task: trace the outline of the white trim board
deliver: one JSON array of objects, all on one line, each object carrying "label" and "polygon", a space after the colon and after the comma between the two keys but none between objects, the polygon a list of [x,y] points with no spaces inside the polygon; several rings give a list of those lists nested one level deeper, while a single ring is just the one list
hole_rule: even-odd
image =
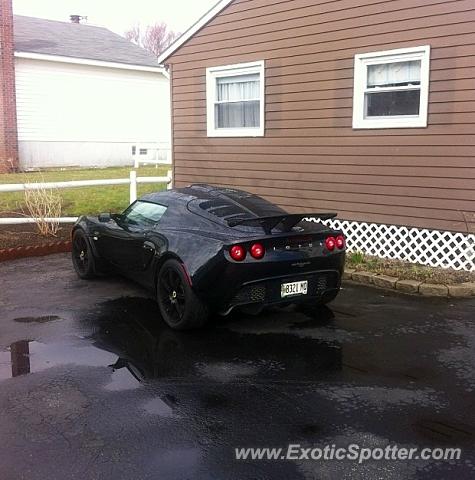
[{"label": "white trim board", "polygon": [[199,30],[211,20],[234,0],[221,0],[206,13],[196,22],[189,28],[158,57],[158,63],[162,64],[164,60],[165,60],[177,50],[186,42]]},{"label": "white trim board", "polygon": [[[427,127],[428,117],[428,102],[430,67],[430,45],[425,46],[404,48],[392,50],[363,53],[355,55],[354,60],[353,116],[353,120],[352,125],[353,129],[410,128],[416,128]],[[418,59],[421,63],[421,78],[420,85],[416,88],[420,90],[419,111],[418,115],[401,115],[382,117],[365,117],[365,97],[367,77],[367,67],[371,65],[404,61],[409,61]]]},{"label": "white trim board", "polygon": [[48,61],[73,64],[94,66],[119,69],[140,71],[161,73],[162,74],[169,78],[169,76],[164,67],[157,63],[156,67],[129,64],[103,61],[55,55],[16,51],[14,57],[27,59]]},{"label": "white trim board", "polygon": [[[265,60],[252,62],[222,66],[217,66],[206,68],[206,100],[207,122],[207,137],[257,137],[264,136],[265,128]],[[260,105],[259,119],[260,117],[260,123],[258,127],[251,128],[247,127],[225,128],[216,128],[215,108],[216,88],[216,82],[217,78],[239,75],[244,75],[248,73],[258,73],[260,80],[259,99]]]}]

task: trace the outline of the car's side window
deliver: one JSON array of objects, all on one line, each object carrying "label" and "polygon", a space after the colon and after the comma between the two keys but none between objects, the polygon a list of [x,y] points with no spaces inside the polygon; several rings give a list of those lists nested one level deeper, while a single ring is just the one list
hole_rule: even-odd
[{"label": "car's side window", "polygon": [[123,213],[123,222],[130,226],[145,227],[152,227],[157,224],[165,212],[168,207],[154,203],[142,201],[136,201]]}]

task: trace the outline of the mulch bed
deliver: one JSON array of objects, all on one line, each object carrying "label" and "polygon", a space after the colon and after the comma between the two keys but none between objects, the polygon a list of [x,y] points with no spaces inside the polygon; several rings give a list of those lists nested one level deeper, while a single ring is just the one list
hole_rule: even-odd
[{"label": "mulch bed", "polygon": [[0,261],[12,260],[20,258],[35,256],[42,256],[54,253],[67,252],[71,250],[71,243],[70,239],[71,229],[71,225],[67,225],[61,226],[56,236],[43,236],[38,233],[34,224],[24,224],[22,225],[4,225],[0,226]]},{"label": "mulch bed", "polygon": [[50,236],[46,237],[39,234],[34,224],[23,224],[21,225],[0,225],[0,250],[10,248],[33,246],[42,246],[58,242],[70,241],[71,225],[62,225],[56,237]]}]

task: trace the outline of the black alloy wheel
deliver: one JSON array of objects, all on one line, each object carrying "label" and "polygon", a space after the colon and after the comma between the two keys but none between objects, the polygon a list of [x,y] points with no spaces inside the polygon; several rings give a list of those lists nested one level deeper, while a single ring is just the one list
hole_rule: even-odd
[{"label": "black alloy wheel", "polygon": [[184,287],[181,279],[175,269],[170,266],[168,266],[162,270],[160,275],[159,288],[159,293],[161,302],[169,318],[173,324],[179,323],[183,318],[185,311],[185,296]]},{"label": "black alloy wheel", "polygon": [[94,263],[94,259],[85,233],[81,230],[76,230],[73,235],[72,244],[72,259],[74,268],[78,276],[83,279],[91,278],[95,276]]},{"label": "black alloy wheel", "polygon": [[161,314],[166,323],[171,327],[179,330],[201,327],[207,319],[208,313],[207,308],[196,295],[189,284],[182,265],[177,260],[171,259],[164,263],[159,272],[157,286],[157,300]]}]

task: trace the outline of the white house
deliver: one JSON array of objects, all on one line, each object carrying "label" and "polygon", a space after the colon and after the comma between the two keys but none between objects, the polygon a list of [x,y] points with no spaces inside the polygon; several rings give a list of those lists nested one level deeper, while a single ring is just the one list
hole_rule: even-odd
[{"label": "white house", "polygon": [[168,75],[153,55],[116,34],[104,28],[77,23],[61,22],[14,15],[14,44],[18,142],[20,167],[26,169],[47,167],[128,165],[133,162],[132,155],[135,145],[146,144],[139,152],[150,156],[151,150],[160,149],[160,157],[166,157],[170,144],[170,96]]}]

